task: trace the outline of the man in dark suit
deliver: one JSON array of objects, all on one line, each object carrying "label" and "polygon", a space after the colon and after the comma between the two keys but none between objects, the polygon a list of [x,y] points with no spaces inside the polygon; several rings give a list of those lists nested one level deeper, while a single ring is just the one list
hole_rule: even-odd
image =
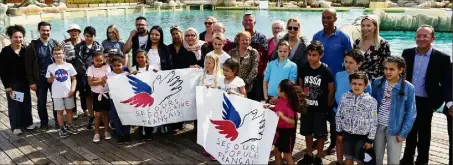
[{"label": "man in dark suit", "polygon": [[450,69],[448,69],[446,76],[444,87],[444,92],[445,102],[444,113],[446,116],[448,124],[447,125],[448,132],[449,138],[449,165],[453,165],[452,155],[453,153],[452,147],[453,141],[452,131],[453,127],[453,104],[452,97],[453,93],[452,82],[453,76],[452,78],[453,70],[452,72],[453,66],[453,62],[451,66],[450,64]]},{"label": "man in dark suit", "polygon": [[401,159],[400,164],[414,164],[415,149],[417,148],[418,154],[415,164],[427,164],[429,160],[429,151],[431,135],[431,124],[433,113],[436,110],[444,103],[444,94],[443,90],[446,72],[450,65],[450,57],[446,54],[432,47],[432,43],[435,39],[434,30],[432,26],[428,25],[423,25],[418,28],[415,39],[417,46],[416,48],[404,49],[402,56],[406,60],[407,66],[406,79],[414,85],[416,98],[417,116],[413,127],[406,140],[406,146],[403,158]]}]

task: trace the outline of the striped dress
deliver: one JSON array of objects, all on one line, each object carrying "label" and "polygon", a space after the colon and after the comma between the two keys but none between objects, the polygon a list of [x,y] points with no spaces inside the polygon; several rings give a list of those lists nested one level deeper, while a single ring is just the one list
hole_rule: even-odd
[{"label": "striped dress", "polygon": [[391,102],[391,98],[392,92],[394,85],[390,86],[389,85],[387,81],[386,80],[385,85],[384,96],[381,104],[379,108],[378,117],[378,124],[382,126],[388,126],[390,110]]}]

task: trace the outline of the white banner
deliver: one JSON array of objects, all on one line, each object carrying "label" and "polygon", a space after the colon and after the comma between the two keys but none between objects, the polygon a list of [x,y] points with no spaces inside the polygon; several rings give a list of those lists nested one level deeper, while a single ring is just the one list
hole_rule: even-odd
[{"label": "white banner", "polygon": [[278,119],[277,115],[273,111],[263,108],[263,104],[246,98],[235,95],[230,95],[220,90],[199,86],[197,89],[197,110],[198,122],[197,143],[201,145],[214,157],[222,164],[268,164],[269,154],[272,148],[272,144],[276,130]]},{"label": "white banner", "polygon": [[119,117],[123,125],[152,126],[157,126],[165,124],[191,120],[196,120],[196,111],[195,90],[200,80],[202,70],[190,68],[192,69],[182,69],[166,71],[137,73],[137,75],[119,75],[108,78],[109,93],[117,110]]}]

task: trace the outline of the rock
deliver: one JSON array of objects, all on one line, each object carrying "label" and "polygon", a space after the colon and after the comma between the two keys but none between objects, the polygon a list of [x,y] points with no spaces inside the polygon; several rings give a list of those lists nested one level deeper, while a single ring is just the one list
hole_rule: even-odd
[{"label": "rock", "polygon": [[35,5],[30,5],[25,8],[27,8],[25,14],[28,15],[34,15],[39,14],[42,10],[42,8]]},{"label": "rock", "polygon": [[370,3],[370,0],[356,0],[356,4],[354,5],[361,6],[368,7]]},{"label": "rock", "polygon": [[405,7],[417,7],[417,4],[414,2],[407,2],[409,3],[405,3],[404,6]]},{"label": "rock", "polygon": [[344,6],[352,6],[353,4],[353,0],[341,0],[341,4]]},{"label": "rock", "polygon": [[306,6],[304,2],[299,2],[298,4],[297,2],[297,6],[301,7],[305,7]]},{"label": "rock", "polygon": [[417,4],[421,4],[427,2],[434,2],[434,0],[414,0]]},{"label": "rock", "polygon": [[170,0],[168,4],[168,6],[174,7],[178,5],[177,4],[174,0]]},{"label": "rock", "polygon": [[299,6],[291,3],[283,3],[283,7],[286,8],[299,8]]},{"label": "rock", "polygon": [[351,41],[351,43],[355,43],[352,41],[354,41],[361,38],[361,30],[360,26],[348,25],[344,25],[340,27],[340,30],[348,35]]},{"label": "rock", "polygon": [[163,3],[161,2],[156,1],[153,3],[154,7],[162,7]]},{"label": "rock", "polygon": [[437,28],[434,29],[437,31],[450,31],[452,27],[451,21],[452,19],[450,14],[449,16],[443,17],[439,17],[438,21]]},{"label": "rock", "polygon": [[322,8],[330,8],[331,7],[331,3],[333,2],[325,1],[321,1],[320,3],[319,1],[319,6]]},{"label": "rock", "polygon": [[153,5],[155,0],[147,0],[144,2],[148,5]]},{"label": "rock", "polygon": [[398,6],[405,6],[406,3],[408,3],[408,0],[398,0],[397,2]]},{"label": "rock", "polygon": [[426,1],[428,2],[424,2],[418,5],[417,4],[417,8],[434,8],[436,6],[436,2],[430,1]]}]

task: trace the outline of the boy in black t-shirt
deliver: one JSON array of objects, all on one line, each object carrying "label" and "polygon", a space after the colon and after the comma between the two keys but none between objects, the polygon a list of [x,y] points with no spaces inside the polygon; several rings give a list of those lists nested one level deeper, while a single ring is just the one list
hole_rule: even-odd
[{"label": "boy in black t-shirt", "polygon": [[[320,60],[323,56],[323,45],[318,41],[314,41],[307,47],[308,53],[308,62],[299,69],[298,76],[300,85],[304,90],[304,91],[307,96],[307,112],[301,115],[300,122],[300,133],[305,136],[307,149],[303,159],[296,164],[322,164],[323,149],[325,138],[327,134],[326,112],[332,107],[334,95],[334,79],[333,74],[326,64],[322,63]],[[312,150],[313,142],[313,137],[317,139],[317,153],[316,158],[313,158]]]}]

